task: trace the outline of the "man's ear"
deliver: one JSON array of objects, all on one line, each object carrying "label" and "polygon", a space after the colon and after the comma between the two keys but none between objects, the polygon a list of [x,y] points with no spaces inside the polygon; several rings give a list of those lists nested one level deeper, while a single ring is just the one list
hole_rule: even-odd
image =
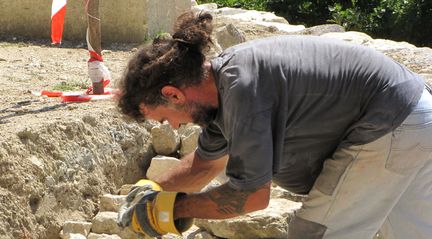
[{"label": "man's ear", "polygon": [[170,102],[174,104],[184,104],[185,100],[186,102],[186,97],[182,91],[179,88],[169,85],[162,87],[161,92],[162,95]]}]

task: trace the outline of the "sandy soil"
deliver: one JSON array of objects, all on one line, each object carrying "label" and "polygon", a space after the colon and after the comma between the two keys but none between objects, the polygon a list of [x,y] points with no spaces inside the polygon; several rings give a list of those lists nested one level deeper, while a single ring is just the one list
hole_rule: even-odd
[{"label": "sandy soil", "polygon": [[[105,193],[112,193],[124,183],[134,182],[141,176],[140,163],[154,156],[148,142],[149,134],[144,126],[132,122],[126,123],[117,112],[114,102],[109,100],[83,103],[61,103],[59,98],[35,96],[30,92],[60,88],[69,88],[82,91],[91,84],[87,76],[87,65],[88,54],[84,45],[64,44],[61,48],[53,47],[47,42],[10,42],[0,42],[0,206],[0,238],[58,238],[62,223],[67,220],[90,220],[98,210],[98,197]],[[120,77],[127,61],[136,45],[113,45],[105,47],[104,58],[112,74],[114,81]]]},{"label": "sandy soil", "polygon": [[[93,101],[89,103],[69,104],[62,104],[59,98],[36,97],[30,91],[35,91],[71,88],[82,91],[91,84],[87,74],[87,66],[88,54],[84,45],[75,45],[71,43],[66,43],[61,48],[53,47],[48,43],[38,42],[0,42],[0,135],[4,135],[10,133],[23,126],[54,120],[65,115],[74,115],[86,112],[112,110],[113,104],[108,101]],[[127,61],[136,45],[115,45],[107,47],[104,53],[105,61],[111,72],[114,81],[120,77]]]}]

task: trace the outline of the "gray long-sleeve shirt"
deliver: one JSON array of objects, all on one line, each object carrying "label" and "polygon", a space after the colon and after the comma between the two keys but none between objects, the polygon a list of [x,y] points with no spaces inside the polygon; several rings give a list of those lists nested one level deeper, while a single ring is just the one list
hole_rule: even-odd
[{"label": "gray long-sleeve shirt", "polygon": [[241,189],[257,188],[272,179],[287,189],[297,193],[307,193],[321,170],[322,164],[338,146],[368,143],[388,133],[401,124],[420,98],[424,85],[421,78],[393,60],[372,49],[343,42],[338,40],[306,36],[281,36],[252,41],[229,48],[211,62],[216,79],[219,95],[219,110],[213,124],[204,129],[199,139],[197,152],[202,158],[211,160],[228,153],[230,158],[227,167],[227,174],[233,187]]}]

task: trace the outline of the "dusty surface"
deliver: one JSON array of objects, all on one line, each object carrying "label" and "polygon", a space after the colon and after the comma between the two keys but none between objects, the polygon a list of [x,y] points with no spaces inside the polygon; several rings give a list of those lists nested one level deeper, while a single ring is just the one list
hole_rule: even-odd
[{"label": "dusty surface", "polygon": [[[127,182],[134,182],[141,174],[139,167],[149,158],[154,156],[148,142],[149,134],[145,126],[123,121],[117,112],[114,103],[110,101],[97,101],[69,104],[61,103],[59,99],[34,96],[30,92],[51,89],[57,85],[72,86],[77,90],[81,90],[90,84],[86,71],[87,50],[80,46],[69,45],[69,47],[57,48],[39,43],[0,42],[0,208],[0,238],[57,238],[62,224],[65,220],[89,220],[97,211],[98,196],[104,193],[115,193],[116,188]],[[135,45],[110,46],[104,55],[114,79],[119,78]]]},{"label": "dusty surface", "polygon": [[[50,89],[54,89],[60,85],[67,85],[73,87],[77,90],[82,90],[91,83],[87,78],[87,69],[86,62],[88,58],[87,50],[82,47],[70,45],[67,47],[58,48],[52,47],[48,44],[0,42],[0,82],[1,86],[0,91],[1,98],[0,109],[0,131],[2,136],[16,129],[20,122],[26,122],[26,126],[44,121],[56,120],[59,116],[80,114],[88,112],[101,111],[105,111],[112,108],[112,104],[105,102],[97,102],[69,105],[61,104],[58,98],[52,98],[36,97],[30,92]],[[136,46],[131,45],[113,46],[120,50],[110,50],[103,55],[105,59],[114,79],[119,78],[122,72],[128,58],[131,54],[130,50]]]}]

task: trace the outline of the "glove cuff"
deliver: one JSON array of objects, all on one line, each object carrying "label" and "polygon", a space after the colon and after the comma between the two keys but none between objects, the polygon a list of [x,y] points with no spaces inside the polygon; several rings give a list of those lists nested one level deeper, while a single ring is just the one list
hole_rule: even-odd
[{"label": "glove cuff", "polygon": [[150,186],[151,188],[151,190],[158,191],[163,191],[162,187],[157,183],[151,180],[146,179],[142,179],[140,180],[136,183],[135,183],[133,187],[140,186]]},{"label": "glove cuff", "polygon": [[160,230],[168,233],[173,233],[181,236],[181,233],[189,229],[193,224],[193,218],[181,218],[174,221],[174,206],[176,198],[181,195],[185,195],[185,193],[171,192],[161,192],[157,194],[157,195],[154,201],[154,209],[153,207],[154,212],[153,214],[156,218],[157,223]]}]

